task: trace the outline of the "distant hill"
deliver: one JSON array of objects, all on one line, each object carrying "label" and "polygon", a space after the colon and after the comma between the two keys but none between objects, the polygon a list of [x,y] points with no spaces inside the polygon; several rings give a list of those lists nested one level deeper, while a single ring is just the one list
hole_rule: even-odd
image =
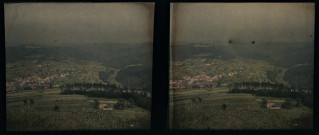
[{"label": "distant hill", "polygon": [[179,45],[172,46],[172,50],[173,54],[173,61],[181,61],[195,56],[201,54],[210,54],[204,57],[219,57],[226,60],[231,59],[238,57],[254,59],[260,60],[264,60],[272,63],[278,66],[284,67],[288,67],[292,66],[296,64],[301,64],[306,63],[313,64],[314,48],[313,44],[289,44],[278,43],[274,44],[265,44],[253,45],[249,44],[245,45],[240,44],[224,45],[216,45],[206,46],[202,47],[195,44]]},{"label": "distant hill", "polygon": [[[245,81],[249,80],[260,81],[278,81],[281,83],[288,83],[302,89],[312,89],[314,54],[314,46],[310,43],[276,43],[254,44],[199,44],[191,43],[193,44],[176,45],[172,45],[172,50],[173,62],[176,66],[174,75],[172,76],[175,78],[180,79],[188,75],[199,75],[203,72],[211,76],[217,76],[223,74],[229,74],[234,72],[238,72],[238,74],[233,76],[223,77],[219,80],[223,82],[240,80]],[[248,71],[243,72],[243,68]],[[217,60],[219,64],[215,65]],[[245,65],[240,65],[241,62]],[[256,60],[252,62],[251,60]]]},{"label": "distant hill", "polygon": [[[49,85],[50,83],[54,85],[57,84],[77,82],[96,82],[113,83],[119,86],[128,87],[127,80],[128,78],[131,82],[130,87],[142,89],[143,88],[151,89],[152,65],[152,43],[137,43],[133,44],[115,43],[109,43],[105,44],[79,45],[70,44],[63,46],[26,45],[6,47],[6,53],[7,81],[14,82],[19,82],[21,86],[27,86],[27,84],[38,85],[44,82]],[[132,65],[139,65],[138,69],[132,68],[126,68]],[[46,82],[42,80],[46,78]]]},{"label": "distant hill", "polygon": [[97,61],[102,63],[107,66],[120,68],[132,64],[141,63],[145,65],[152,65],[152,44],[145,43],[137,44],[127,44],[112,43],[108,44],[98,44],[86,45],[82,45],[50,46],[41,46],[39,45],[35,47],[30,47],[30,45],[25,45],[10,47],[6,47],[6,62],[14,62],[20,60],[24,60],[29,58],[32,56],[41,56],[47,59],[59,60],[63,60],[71,58],[75,59],[84,60]]}]

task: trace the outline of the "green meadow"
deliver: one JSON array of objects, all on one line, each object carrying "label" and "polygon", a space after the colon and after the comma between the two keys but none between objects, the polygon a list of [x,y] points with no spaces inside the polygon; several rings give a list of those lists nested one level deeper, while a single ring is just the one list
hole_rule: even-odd
[{"label": "green meadow", "polygon": [[[7,93],[6,103],[7,117],[6,126],[8,131],[29,131],[74,130],[87,130],[132,129],[150,129],[150,112],[144,109],[135,106],[132,108],[121,110],[114,109],[110,111],[105,111],[98,109],[94,109],[94,99],[97,99],[101,103],[115,104],[119,101],[116,99],[93,98],[80,95],[60,95],[61,91],[60,89],[50,89],[43,92],[33,91],[26,91],[15,93]],[[59,110],[55,110],[56,106],[58,106]],[[23,102],[27,99],[27,103]],[[30,101],[33,100],[33,103]]]},{"label": "green meadow", "polygon": [[[295,107],[296,102],[293,101],[294,108],[290,109],[283,109],[273,110],[260,107],[261,105],[262,98],[265,98],[267,101],[281,103],[285,101],[286,98],[258,97],[251,94],[230,94],[228,88],[204,88],[202,89],[198,89],[178,90],[170,92],[171,100],[170,105],[172,117],[169,118],[171,123],[170,127],[176,129],[311,129],[313,122],[313,109],[303,106],[299,107]],[[195,98],[201,98],[201,101],[191,101]],[[223,109],[223,105],[226,105],[225,109]]]}]

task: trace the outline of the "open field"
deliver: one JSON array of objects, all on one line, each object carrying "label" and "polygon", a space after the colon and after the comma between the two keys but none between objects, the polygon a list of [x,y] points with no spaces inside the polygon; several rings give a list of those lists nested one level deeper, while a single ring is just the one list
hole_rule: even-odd
[{"label": "open field", "polygon": [[[90,98],[80,95],[60,95],[60,89],[49,89],[42,93],[35,91],[28,91],[17,93],[7,93],[7,131],[37,131],[60,130],[97,130],[120,129],[146,129],[150,128],[150,112],[144,109],[135,106],[131,108],[123,110],[118,110],[106,111],[94,109],[94,99],[98,99],[100,103],[116,104],[118,100],[116,99]],[[59,106],[59,111],[54,111],[55,106]],[[22,102],[27,98],[27,103]],[[34,104],[31,104],[31,100],[33,100]]]},{"label": "open field", "polygon": [[[261,108],[261,99],[264,98],[271,102],[283,103],[286,99],[282,98],[259,97],[249,94],[229,94],[227,88],[220,88],[210,89],[199,89],[179,90],[170,93],[173,98],[170,103],[170,106],[173,111],[173,116],[171,119],[171,128],[178,129],[293,129],[298,128],[305,129],[312,128],[313,118],[312,109],[303,106],[301,107],[294,107],[291,109],[286,109],[272,110],[264,108]],[[223,104],[226,104],[226,110],[222,109]],[[195,98],[201,98],[201,100],[191,101]],[[295,106],[295,101],[292,102]]]}]

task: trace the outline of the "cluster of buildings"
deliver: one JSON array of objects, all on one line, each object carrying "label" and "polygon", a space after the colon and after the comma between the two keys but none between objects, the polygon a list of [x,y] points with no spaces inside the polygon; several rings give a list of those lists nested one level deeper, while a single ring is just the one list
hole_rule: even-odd
[{"label": "cluster of buildings", "polygon": [[114,104],[99,104],[99,109],[104,110],[108,110],[106,111],[113,110],[114,106]]},{"label": "cluster of buildings", "polygon": [[26,88],[31,89],[29,88],[34,89],[41,87],[43,87],[46,83],[48,81],[52,79],[51,77],[43,79],[37,76],[28,76],[30,77],[23,78],[19,78],[15,79],[15,82],[6,82],[6,91],[10,91],[19,90]]},{"label": "cluster of buildings", "polygon": [[281,104],[279,103],[267,102],[266,108],[269,109],[281,109]]},{"label": "cluster of buildings", "polygon": [[56,78],[59,77],[67,77],[65,76],[69,74],[67,73],[63,73],[60,75],[55,75],[44,78],[38,77],[40,76],[31,76],[24,78],[16,78],[14,82],[6,82],[6,91],[11,91],[20,90],[26,88],[36,89],[40,88],[44,89],[49,87],[53,87],[56,88],[60,86],[61,85],[55,85],[51,86],[50,82]]},{"label": "cluster of buildings", "polygon": [[175,89],[193,88],[212,88],[216,87],[217,83],[215,82],[218,81],[223,75],[209,76],[205,73],[201,73],[201,74],[193,76],[186,76],[181,80],[171,80],[170,83],[170,88]]},{"label": "cluster of buildings", "polygon": [[[187,75],[182,78],[183,79],[176,80],[170,80],[170,89],[177,89],[196,88],[212,88],[217,87],[224,86],[228,85],[226,83],[222,83],[217,80],[220,80],[222,77],[227,76],[233,76],[239,73],[237,72],[235,72],[223,73],[219,75],[210,76],[208,75],[204,72],[201,73],[196,75]],[[216,59],[210,58],[203,58],[205,59],[200,59],[201,63],[205,65],[206,66],[217,65],[221,63]],[[182,66],[182,65],[178,63],[174,63],[174,66],[179,67],[177,66]]]},{"label": "cluster of buildings", "polygon": [[224,86],[228,85],[225,83],[221,83],[217,81],[222,78],[224,76],[232,76],[237,74],[237,72],[230,72],[226,74],[224,73],[220,75],[210,76],[205,73],[203,73],[193,76],[189,76],[187,75],[180,80],[170,80],[170,88],[173,89],[177,89],[194,88],[214,88],[217,86]]}]

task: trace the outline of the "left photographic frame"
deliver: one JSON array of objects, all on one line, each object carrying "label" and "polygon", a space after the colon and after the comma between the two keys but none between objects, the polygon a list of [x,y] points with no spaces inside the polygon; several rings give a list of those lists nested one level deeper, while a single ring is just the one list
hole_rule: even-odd
[{"label": "left photographic frame", "polygon": [[150,129],[151,125],[152,74],[153,41],[154,3],[4,3],[6,65],[6,131],[63,131],[86,130]]}]

